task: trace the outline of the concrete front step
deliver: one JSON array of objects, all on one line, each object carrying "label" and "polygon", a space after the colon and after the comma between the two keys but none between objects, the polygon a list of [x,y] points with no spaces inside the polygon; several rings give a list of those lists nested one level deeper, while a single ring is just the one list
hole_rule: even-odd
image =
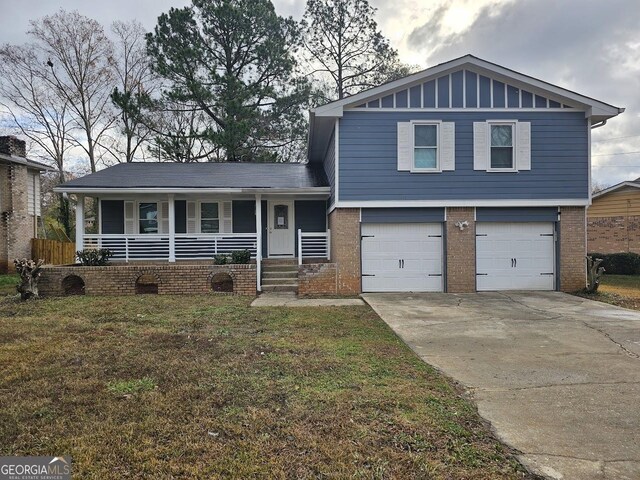
[{"label": "concrete front step", "polygon": [[262,283],[264,285],[292,285],[297,286],[298,284],[297,278],[263,278]]},{"label": "concrete front step", "polygon": [[298,266],[296,265],[263,265],[262,270],[264,272],[298,272]]},{"label": "concrete front step", "polygon": [[293,270],[289,271],[288,270],[282,271],[277,271],[267,270],[263,272],[263,279],[274,278],[284,278],[297,279],[298,275],[297,270]]},{"label": "concrete front step", "polygon": [[290,292],[297,293],[297,288],[298,290],[297,284],[295,285],[263,285],[262,287],[262,291],[265,292]]}]

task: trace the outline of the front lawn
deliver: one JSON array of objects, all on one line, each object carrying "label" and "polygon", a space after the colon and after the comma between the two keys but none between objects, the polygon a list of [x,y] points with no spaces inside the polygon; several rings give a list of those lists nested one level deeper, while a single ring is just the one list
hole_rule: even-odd
[{"label": "front lawn", "polygon": [[597,294],[580,294],[584,297],[627,308],[640,310],[640,275],[618,275],[604,274],[601,278],[601,282]]},{"label": "front lawn", "polygon": [[19,276],[16,274],[0,274],[0,297],[4,296],[9,295],[17,294],[16,285],[19,281]]},{"label": "front lawn", "polygon": [[419,360],[368,307],[314,308],[249,308],[249,300],[237,297],[149,295],[117,298],[71,297],[23,303],[8,297],[0,301],[0,455],[72,455],[75,478],[111,478],[134,477],[163,478],[474,478],[530,478],[502,444],[494,439],[471,403],[461,398],[452,383]]}]

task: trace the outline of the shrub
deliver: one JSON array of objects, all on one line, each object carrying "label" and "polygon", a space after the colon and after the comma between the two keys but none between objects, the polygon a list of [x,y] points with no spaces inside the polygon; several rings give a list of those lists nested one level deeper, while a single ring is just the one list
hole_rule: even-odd
[{"label": "shrub", "polygon": [[237,251],[233,251],[231,254],[231,263],[234,264],[247,264],[250,262],[251,258],[251,254],[249,250],[241,250]]},{"label": "shrub", "polygon": [[108,258],[114,255],[109,249],[86,249],[75,252],[79,262],[84,266],[103,266],[108,264]]},{"label": "shrub", "polygon": [[219,254],[214,256],[214,264],[217,265],[224,265],[228,263],[229,257],[225,254]]},{"label": "shrub", "polygon": [[636,275],[640,274],[640,255],[635,253],[614,253],[610,254],[590,253],[589,257],[603,259],[601,266],[605,268],[605,273],[609,274],[628,275]]}]

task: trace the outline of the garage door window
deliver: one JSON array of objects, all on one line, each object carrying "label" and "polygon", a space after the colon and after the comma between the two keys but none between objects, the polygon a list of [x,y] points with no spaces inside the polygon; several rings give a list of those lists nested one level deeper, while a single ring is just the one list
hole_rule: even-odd
[{"label": "garage door window", "polygon": [[490,154],[491,170],[514,170],[514,124],[491,124],[490,128],[491,150]]}]

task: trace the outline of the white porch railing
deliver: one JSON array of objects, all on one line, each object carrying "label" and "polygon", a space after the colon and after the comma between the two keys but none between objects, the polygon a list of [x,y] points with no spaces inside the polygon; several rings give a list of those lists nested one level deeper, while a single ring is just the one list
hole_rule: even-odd
[{"label": "white porch railing", "polygon": [[[115,261],[146,260],[159,260],[168,261],[170,257],[170,247],[171,239],[170,235],[154,234],[132,235],[108,234],[96,235],[84,234],[83,248],[105,248],[111,250],[114,255],[110,258]],[[256,255],[257,234],[253,233],[240,234],[236,233],[226,233],[222,234],[176,234],[174,240],[176,260],[186,260],[209,259],[218,254],[227,254],[237,250],[249,250],[253,259]]]},{"label": "white porch railing", "polygon": [[330,259],[330,230],[323,232],[304,232],[299,229],[298,232],[298,262],[300,266],[304,258],[325,258]]}]

